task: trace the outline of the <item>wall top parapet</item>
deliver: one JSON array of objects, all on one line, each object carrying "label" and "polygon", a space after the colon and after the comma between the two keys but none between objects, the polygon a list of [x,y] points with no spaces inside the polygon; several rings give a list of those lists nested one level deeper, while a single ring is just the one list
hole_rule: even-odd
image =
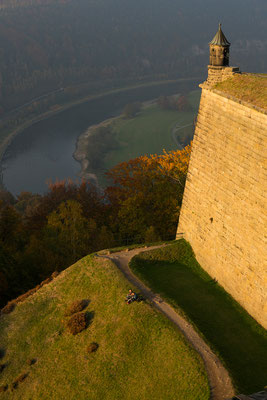
[{"label": "wall top parapet", "polygon": [[220,66],[208,65],[207,68],[212,70],[221,71],[223,70],[224,71],[239,72],[239,67],[229,66]]},{"label": "wall top parapet", "polygon": [[198,86],[202,89],[204,89],[215,93],[228,99],[247,107],[257,111],[263,114],[267,115],[267,110],[257,106],[252,103],[242,100],[234,96],[219,90],[211,87],[207,87],[205,84],[201,84]]}]

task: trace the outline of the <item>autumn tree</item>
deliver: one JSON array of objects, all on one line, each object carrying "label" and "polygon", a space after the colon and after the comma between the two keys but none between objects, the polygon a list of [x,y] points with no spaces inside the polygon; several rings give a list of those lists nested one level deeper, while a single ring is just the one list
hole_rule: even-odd
[{"label": "autumn tree", "polygon": [[8,288],[8,282],[4,273],[0,270],[0,305],[2,304],[3,306],[5,298]]},{"label": "autumn tree", "polygon": [[0,308],[10,299],[15,297],[19,294],[27,287],[27,281],[29,281],[29,277],[27,271],[22,269],[20,263],[13,256],[12,251],[7,248],[0,242]]},{"label": "autumn tree", "polygon": [[145,243],[149,243],[156,242],[161,240],[160,236],[156,233],[155,228],[152,226],[150,226],[145,232],[145,234],[144,239]]},{"label": "autumn tree", "polygon": [[96,249],[94,250],[106,249],[114,247],[116,247],[116,241],[112,232],[107,226],[101,226],[100,229],[98,229],[96,241]]},{"label": "autumn tree", "polygon": [[160,96],[157,101],[158,106],[162,109],[164,110],[168,110],[170,107],[170,100],[168,96]]},{"label": "autumn tree", "polygon": [[5,193],[0,202],[0,276],[1,280],[0,291],[0,303],[15,297],[38,284],[55,270],[63,270],[82,257],[95,251],[124,243],[126,237],[128,242],[145,241],[174,238],[184,187],[191,147],[187,146],[184,150],[165,152],[161,155],[143,156],[120,164],[111,169],[108,174],[112,184],[102,194],[92,185],[85,182],[78,184],[68,181],[59,182],[50,185],[48,192],[42,196],[24,192],[15,199]]},{"label": "autumn tree", "polygon": [[17,197],[17,200],[15,205],[14,206],[17,211],[25,217],[30,216],[38,206],[40,204],[42,197],[40,194],[32,194],[31,192],[23,191],[25,192],[21,192]]},{"label": "autumn tree", "polygon": [[0,241],[6,249],[10,250],[14,254],[19,251],[21,251],[24,245],[26,239],[25,232],[23,224],[21,215],[17,212],[13,206],[2,204],[4,203],[0,202]]},{"label": "autumn tree", "polygon": [[130,235],[136,240],[144,239],[147,229],[152,226],[155,231],[155,235],[160,235],[162,239],[166,239],[174,235],[176,229],[183,193],[190,155],[191,145],[187,145],[183,150],[166,152],[162,155],[143,156],[129,161],[121,163],[111,169],[107,174],[108,178],[112,181],[113,185],[106,188],[106,194],[111,205],[113,221],[110,223],[122,237]]},{"label": "autumn tree", "polygon": [[1,200],[2,204],[9,205],[14,205],[16,201],[15,200],[14,196],[8,191],[4,190],[0,190],[0,202]]},{"label": "autumn tree", "polygon": [[178,98],[177,103],[177,107],[178,111],[190,111],[192,108],[190,104],[186,95],[182,95]]},{"label": "autumn tree", "polygon": [[38,232],[47,224],[47,216],[52,212],[56,210],[62,202],[70,200],[76,200],[81,204],[83,212],[86,218],[92,218],[98,221],[99,226],[100,225],[104,224],[105,210],[106,207],[103,201],[102,196],[93,184],[84,181],[79,184],[69,180],[65,180],[52,183],[50,183],[48,192],[42,196],[42,198],[35,202],[35,207],[33,203],[31,209],[28,208],[28,212],[26,216],[28,228],[33,232]]},{"label": "autumn tree", "polygon": [[69,265],[77,260],[93,251],[94,246],[94,234],[96,230],[96,222],[92,219],[86,219],[83,214],[81,205],[76,200],[69,200],[66,202],[62,202],[56,211],[53,211],[48,217],[47,228],[55,234],[52,240],[57,240],[60,247],[60,251],[63,251],[68,261]]},{"label": "autumn tree", "polygon": [[162,109],[165,110],[176,110],[177,112],[177,101],[176,96],[160,96],[157,101],[158,106]]}]

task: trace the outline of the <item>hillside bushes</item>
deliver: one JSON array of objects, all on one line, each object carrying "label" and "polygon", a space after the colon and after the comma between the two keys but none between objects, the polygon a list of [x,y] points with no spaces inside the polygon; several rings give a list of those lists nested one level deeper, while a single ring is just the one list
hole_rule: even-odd
[{"label": "hillside bushes", "polygon": [[81,313],[74,314],[67,323],[67,327],[71,334],[75,335],[86,329],[87,325],[87,320],[86,313],[79,312]]},{"label": "hillside bushes", "polygon": [[88,304],[88,300],[77,300],[75,301],[69,305],[64,314],[66,316],[71,316],[71,315],[79,312],[83,310]]}]

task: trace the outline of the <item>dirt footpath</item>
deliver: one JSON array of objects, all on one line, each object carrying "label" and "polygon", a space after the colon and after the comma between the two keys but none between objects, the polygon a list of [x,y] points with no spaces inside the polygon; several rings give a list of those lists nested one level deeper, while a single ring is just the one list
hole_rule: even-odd
[{"label": "dirt footpath", "polygon": [[145,297],[151,301],[155,307],[168,317],[182,332],[195,349],[201,356],[204,362],[208,376],[212,400],[221,400],[228,399],[235,395],[231,380],[228,373],[217,356],[213,353],[209,347],[188,322],[182,317],[169,305],[161,299],[158,295],[154,293],[139,280],[131,271],[128,265],[132,257],[141,252],[151,250],[161,246],[154,246],[156,247],[140,248],[129,251],[125,251],[101,256],[112,260],[123,273],[129,281],[139,289]]}]

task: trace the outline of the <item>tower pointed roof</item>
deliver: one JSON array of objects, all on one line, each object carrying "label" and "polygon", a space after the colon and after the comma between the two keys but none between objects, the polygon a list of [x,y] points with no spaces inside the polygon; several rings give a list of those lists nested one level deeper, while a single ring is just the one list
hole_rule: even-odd
[{"label": "tower pointed roof", "polygon": [[230,42],[228,42],[228,41],[223,33],[221,28],[221,24],[219,24],[219,28],[218,31],[212,40],[209,44],[210,45],[228,46],[230,46]]}]

